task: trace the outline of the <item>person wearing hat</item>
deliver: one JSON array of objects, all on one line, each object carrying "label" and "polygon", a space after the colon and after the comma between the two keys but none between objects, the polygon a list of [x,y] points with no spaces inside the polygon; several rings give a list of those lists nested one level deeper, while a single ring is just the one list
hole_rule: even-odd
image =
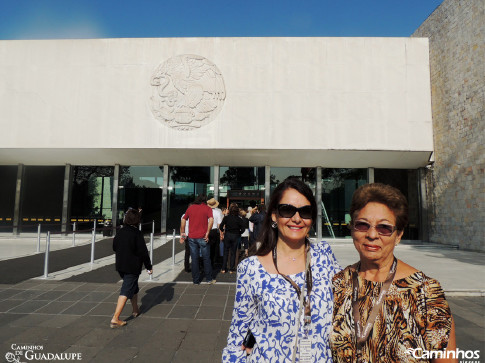
[{"label": "person wearing hat", "polygon": [[214,220],[212,228],[209,234],[210,256],[212,267],[213,269],[218,256],[220,238],[219,226],[222,221],[223,217],[222,210],[218,208],[219,203],[216,199],[212,198],[207,201],[207,205],[212,208],[213,216]]}]

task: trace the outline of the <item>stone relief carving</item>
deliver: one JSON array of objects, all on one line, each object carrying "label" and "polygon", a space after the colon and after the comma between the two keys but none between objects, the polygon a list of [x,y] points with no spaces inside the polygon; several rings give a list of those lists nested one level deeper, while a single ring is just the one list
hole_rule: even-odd
[{"label": "stone relief carving", "polygon": [[152,114],[164,124],[178,130],[190,130],[199,128],[213,121],[222,108],[226,96],[224,83],[222,75],[218,68],[206,58],[196,55],[178,55],[167,60],[156,69],[151,78],[152,95],[150,101]]}]

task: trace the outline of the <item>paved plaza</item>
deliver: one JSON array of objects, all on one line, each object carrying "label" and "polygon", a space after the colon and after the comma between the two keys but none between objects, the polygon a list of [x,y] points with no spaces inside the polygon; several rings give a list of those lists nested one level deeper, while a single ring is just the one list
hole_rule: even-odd
[{"label": "paved plaza", "polygon": [[[128,322],[127,327],[110,329],[109,322],[114,310],[120,287],[119,277],[114,270],[110,239],[103,239],[95,243],[95,264],[90,264],[90,243],[70,247],[69,240],[57,250],[50,253],[48,277],[44,278],[44,253],[32,253],[19,258],[11,258],[0,260],[0,352],[10,362],[47,361],[54,358],[79,357],[86,362],[219,362],[231,319],[235,289],[235,274],[218,275],[216,285],[192,285],[190,274],[183,271],[183,246],[168,239],[161,238],[154,240],[154,276],[151,281],[145,273],[140,278],[140,303],[142,314],[136,319],[130,318],[131,308],[128,302],[122,315]],[[464,350],[479,350],[485,355],[485,309],[484,254],[456,250],[443,246],[428,243],[404,242],[395,253],[398,257],[438,279],[445,289],[456,322],[458,347]],[[344,266],[356,260],[356,253],[350,240],[331,241],[334,252],[340,262]],[[15,243],[15,239],[1,237],[0,244]]]}]

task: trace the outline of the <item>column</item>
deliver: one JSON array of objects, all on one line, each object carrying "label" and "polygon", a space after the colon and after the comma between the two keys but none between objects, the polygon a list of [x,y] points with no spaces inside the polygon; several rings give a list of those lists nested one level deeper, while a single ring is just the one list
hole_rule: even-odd
[{"label": "column", "polygon": [[322,184],[321,180],[322,176],[322,167],[317,167],[316,170],[316,181],[315,196],[317,207],[317,220],[315,221],[317,228],[317,241],[320,241],[322,238],[322,226],[323,228],[322,221]]},{"label": "column", "polygon": [[72,182],[72,167],[70,164],[66,164],[65,167],[64,183],[63,190],[63,201],[61,225],[61,233],[67,234],[69,230],[71,204]]},{"label": "column", "polygon": [[112,202],[112,217],[113,235],[116,235],[116,230],[118,219],[118,202],[119,186],[120,166],[119,164],[115,164],[114,169],[113,181]]},{"label": "column", "polygon": [[14,235],[19,234],[20,228],[19,229],[20,217],[20,209],[21,189],[22,181],[24,166],[23,164],[18,164],[17,178],[16,185],[15,203],[13,221],[13,233]]},{"label": "column", "polygon": [[220,171],[220,167],[219,165],[215,165],[214,167],[213,165],[213,173],[214,181],[213,179],[214,193],[214,199],[219,200],[219,187]]},{"label": "column", "polygon": [[271,173],[270,166],[265,166],[265,202],[266,206],[268,205],[270,201],[271,183],[270,184],[271,177]]},{"label": "column", "polygon": [[162,233],[166,233],[166,222],[168,214],[168,198],[169,176],[169,169],[168,165],[164,165],[163,168],[163,184],[162,193],[161,214],[161,227],[160,232]]},{"label": "column", "polygon": [[367,179],[368,183],[373,183],[375,182],[374,173],[374,169],[373,167],[369,167],[368,169],[367,167]]},{"label": "column", "polygon": [[418,191],[419,217],[419,221],[420,227],[418,233],[418,238],[422,241],[429,241],[429,235],[428,212],[427,192],[426,183],[426,168],[418,168]]}]

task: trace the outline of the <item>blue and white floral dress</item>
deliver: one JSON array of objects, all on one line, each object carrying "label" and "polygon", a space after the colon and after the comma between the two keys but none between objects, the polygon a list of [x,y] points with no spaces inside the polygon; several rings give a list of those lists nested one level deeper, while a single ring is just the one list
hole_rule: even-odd
[{"label": "blue and white floral dress", "polygon": [[[222,362],[267,362],[276,363],[291,362],[292,354],[294,347],[295,327],[299,309],[299,301],[296,291],[281,275],[268,273],[258,260],[257,256],[252,256],[242,261],[238,266],[237,285],[233,315],[228,337],[227,346],[223,349]],[[310,295],[311,307],[311,325],[309,331],[309,335],[312,345],[312,362],[332,362],[332,356],[328,340],[329,335],[332,330],[332,311],[333,307],[332,278],[341,268],[327,242],[323,241],[311,245],[311,265],[313,280],[313,287]],[[247,356],[246,352],[240,349],[248,328],[253,332],[256,342],[251,354]],[[289,275],[301,289],[305,283],[305,272]],[[302,313],[299,334],[300,338],[304,333],[303,314]]]}]

